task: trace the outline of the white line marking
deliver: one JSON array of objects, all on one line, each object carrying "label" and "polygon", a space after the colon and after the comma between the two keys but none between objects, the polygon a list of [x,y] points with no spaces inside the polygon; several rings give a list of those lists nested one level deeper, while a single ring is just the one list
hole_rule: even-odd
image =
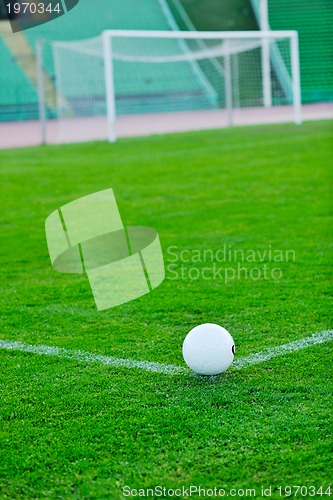
[{"label": "white line marking", "polygon": [[[172,375],[191,374],[192,372],[187,368],[169,364],[163,364],[155,362],[141,361],[130,359],[113,357],[77,350],[71,350],[52,346],[38,345],[33,345],[21,342],[0,340],[0,349],[18,351],[36,354],[63,358],[81,362],[94,363],[100,363],[106,366],[134,368],[157,373]],[[238,370],[264,362],[276,357],[312,346],[333,340],[333,330],[327,330],[296,341],[271,348],[265,350],[234,361],[231,368]]]},{"label": "white line marking", "polygon": [[261,363],[261,362],[268,361],[273,358],[282,355],[306,348],[315,345],[331,341],[333,340],[333,330],[327,330],[314,334],[311,336],[285,344],[280,345],[248,356],[240,359],[236,359],[232,365],[233,368],[238,370]]},{"label": "white line marking", "polygon": [[10,341],[4,341],[0,340],[0,348],[10,350],[26,352],[36,354],[59,357],[73,360],[81,362],[94,363],[100,363],[107,366],[131,368],[136,368],[148,371],[174,375],[180,373],[185,373],[189,371],[185,368],[172,365],[166,365],[155,362],[141,361],[130,359],[112,357],[79,350],[71,350],[64,348],[60,348],[52,346],[40,345],[33,345],[20,342]]}]

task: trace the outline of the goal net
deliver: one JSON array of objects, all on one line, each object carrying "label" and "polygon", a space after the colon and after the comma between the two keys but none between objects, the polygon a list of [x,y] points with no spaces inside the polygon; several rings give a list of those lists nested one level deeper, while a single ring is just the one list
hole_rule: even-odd
[{"label": "goal net", "polygon": [[[72,142],[108,138],[112,143],[117,138],[117,119],[123,115],[138,115],[149,114],[154,121],[154,113],[218,109],[224,111],[221,115],[221,126],[233,123],[234,110],[253,107],[253,113],[265,106],[264,89],[269,88],[271,106],[287,106],[290,111],[290,121],[300,122],[300,92],[297,32],[182,32],[110,30],[96,38],[71,42],[52,42],[54,72],[54,84],[56,95],[56,114],[59,125],[59,142]],[[263,60],[264,52],[268,60]],[[274,65],[271,59],[274,53]]]}]

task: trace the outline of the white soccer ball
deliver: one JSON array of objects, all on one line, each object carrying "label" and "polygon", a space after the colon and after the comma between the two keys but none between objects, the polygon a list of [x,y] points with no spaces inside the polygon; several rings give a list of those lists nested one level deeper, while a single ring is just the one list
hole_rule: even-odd
[{"label": "white soccer ball", "polygon": [[187,365],[195,372],[202,375],[216,375],[227,370],[231,364],[234,358],[235,348],[234,342],[232,337],[226,329],[216,324],[205,323],[197,326],[188,333],[184,341],[182,351],[184,359]]}]

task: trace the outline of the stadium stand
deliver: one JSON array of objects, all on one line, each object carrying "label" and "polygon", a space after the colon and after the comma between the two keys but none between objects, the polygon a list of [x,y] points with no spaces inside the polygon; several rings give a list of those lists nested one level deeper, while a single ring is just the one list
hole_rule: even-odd
[{"label": "stadium stand", "polygon": [[168,4],[179,27],[183,30],[197,30],[204,31],[206,30],[225,31],[238,30],[236,31],[258,30],[258,24],[251,5],[251,0],[206,0],[202,2],[195,0],[168,0]]},{"label": "stadium stand", "polygon": [[[299,34],[302,98],[302,103],[333,101],[333,38],[332,34],[333,18],[333,3],[329,0],[304,1],[296,0],[269,0],[269,19],[271,30],[297,30]],[[252,4],[255,11],[259,0],[252,0]]]},{"label": "stadium stand", "polygon": [[[182,30],[190,28],[183,24],[182,5],[178,0],[142,0],[138,2],[131,0],[99,0],[95,2],[88,0],[81,0],[77,7],[64,16],[49,23],[22,32],[21,36],[15,35],[9,44],[8,38],[9,22],[5,20],[0,21],[0,120],[37,118],[38,111],[35,70],[32,60],[37,39],[70,41],[95,37],[105,29],[158,29],[163,30],[176,29],[178,24]],[[315,2],[294,0],[269,0],[270,25],[272,29],[295,29],[299,31],[302,80],[302,102],[333,101],[333,52],[331,28],[333,21],[333,6],[329,0],[319,0]],[[221,28],[217,23],[218,16],[211,15],[199,25],[194,15],[196,3],[189,0],[183,0],[183,4],[198,29],[212,29],[212,26],[202,24],[214,20],[214,29],[226,29],[227,24],[231,29],[240,29],[238,25],[243,18],[241,29],[252,29],[256,20],[249,10],[250,0],[239,0],[231,2],[235,6],[233,16],[221,16]],[[204,102],[202,84],[193,75],[193,71],[184,65],[182,73],[178,75],[178,91],[182,92],[185,84],[185,93],[198,94],[198,107]],[[52,101],[54,72],[53,59],[50,48],[46,43],[44,53],[44,64],[49,106],[47,116],[53,116]],[[121,84],[125,94],[130,83],[123,80]],[[214,101],[214,95],[208,95],[206,88],[207,99]],[[217,3],[207,4],[206,12]],[[257,0],[251,0],[252,6],[256,4]],[[226,4],[230,5],[230,0],[226,0]],[[143,111],[138,106],[138,112]]]},{"label": "stadium stand", "polygon": [[36,119],[38,115],[37,110],[37,93],[33,84],[9,50],[3,38],[0,37],[0,69],[2,67],[0,79],[0,119],[5,120],[13,120]]},{"label": "stadium stand", "polygon": [[[118,29],[148,29],[169,30],[177,27],[174,23],[173,17],[164,0],[143,0],[139,3],[131,0],[124,0],[120,2],[113,0],[99,0],[98,6],[92,8],[91,0],[81,0],[78,6],[66,15],[49,23],[28,30],[23,34],[29,42],[32,49],[35,50],[37,39],[52,40],[61,40],[65,41],[85,39],[99,35],[103,30],[111,28]],[[178,74],[179,88],[193,94],[198,93],[200,98],[198,102],[203,103],[202,90],[187,64],[183,66]],[[54,63],[50,47],[45,43],[44,54],[44,66],[48,78],[51,82],[54,77]],[[13,92],[21,87],[22,81],[12,81]],[[121,92],[126,93],[126,85],[130,87],[130,83],[122,79],[121,83],[124,87]],[[8,119],[4,113],[0,112],[1,119]],[[37,103],[35,95],[35,113],[37,113]],[[79,18],[81,23],[72,22]],[[52,116],[52,110],[49,108],[49,116]],[[23,119],[22,114],[16,119]],[[0,25],[0,35],[3,30]],[[160,75],[161,82],[164,75]],[[185,89],[182,85],[186,83]],[[123,110],[120,105],[120,112]],[[156,91],[158,95],[158,86]]]}]

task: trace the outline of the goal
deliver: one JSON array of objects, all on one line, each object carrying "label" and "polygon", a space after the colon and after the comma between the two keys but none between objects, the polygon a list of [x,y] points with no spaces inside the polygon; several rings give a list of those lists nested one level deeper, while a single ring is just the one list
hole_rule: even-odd
[{"label": "goal", "polygon": [[[46,60],[41,45],[38,51],[40,109],[42,128],[45,135],[45,117],[52,111],[58,121],[58,142],[72,142],[99,139],[117,140],[117,122],[125,115],[137,116],[134,126],[140,127],[140,117],[147,115],[152,124],[165,113],[173,111],[173,120],[181,120],[186,114],[178,112],[221,110],[221,126],[232,125],[234,121],[235,111],[248,108],[248,116],[255,118],[257,111],[271,113],[274,107],[285,108],[289,121],[301,123],[300,81],[298,43],[298,34],[294,31],[266,31],[226,32],[107,30],[97,38],[68,42],[51,42],[51,50],[46,51],[53,60]],[[53,76],[55,99],[55,110],[48,109],[48,101],[43,83],[43,65],[47,65]],[[265,89],[269,81],[271,100],[269,107],[265,101]],[[263,65],[263,50],[268,56],[267,64]],[[204,115],[195,113],[189,116],[195,120]]]}]

